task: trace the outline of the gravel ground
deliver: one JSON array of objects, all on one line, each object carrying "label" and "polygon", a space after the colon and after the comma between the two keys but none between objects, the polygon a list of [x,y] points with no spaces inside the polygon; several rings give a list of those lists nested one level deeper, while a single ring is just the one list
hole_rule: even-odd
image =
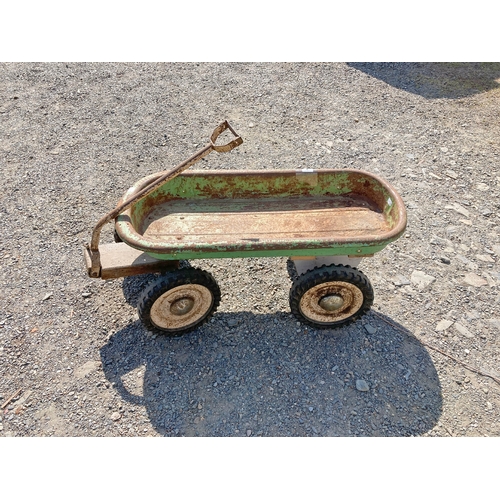
[{"label": "gravel ground", "polygon": [[[500,64],[193,64],[0,64],[0,160],[3,182],[0,207],[2,219],[0,317],[0,436],[500,436],[500,410],[500,363],[500,248],[499,219],[500,197],[499,142]],[[402,194],[409,214],[406,235],[359,266],[376,289],[373,310],[356,323],[337,331],[318,331],[299,324],[289,311],[288,294],[291,284],[286,258],[199,260],[190,263],[212,273],[222,289],[222,303],[210,323],[181,338],[156,337],[143,328],[136,314],[138,295],[151,276],[104,281],[87,278],[81,252],[96,221],[141,177],[178,164],[204,144],[214,127],[226,118],[243,137],[244,144],[227,155],[212,154],[194,169],[360,168],[387,178]],[[103,230],[102,242],[113,242],[111,224]]]}]

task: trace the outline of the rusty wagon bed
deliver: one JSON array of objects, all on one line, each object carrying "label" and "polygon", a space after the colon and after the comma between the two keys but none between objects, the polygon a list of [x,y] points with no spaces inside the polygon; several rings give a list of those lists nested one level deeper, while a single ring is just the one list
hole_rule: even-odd
[{"label": "rusty wagon bed", "polygon": [[[400,235],[406,224],[403,204],[400,197],[389,184],[374,175],[358,170],[282,170],[278,171],[192,171],[181,174],[132,206],[115,220],[118,237],[130,246],[160,259],[169,260],[204,258],[315,255],[370,255],[380,250]],[[125,195],[122,202],[133,196],[160,174],[155,174],[138,181]]]},{"label": "rusty wagon bed", "polygon": [[[184,171],[212,151],[228,152],[243,141],[226,121],[214,130],[208,144],[172,170],[151,175],[139,180],[124,194],[117,207],[99,220],[84,253],[87,271],[90,277],[108,279],[150,273],[161,273],[143,291],[138,301],[138,314],[147,328],[166,335],[179,335],[198,328],[210,318],[219,305],[222,292],[211,274],[200,269],[180,266],[180,260],[216,258],[268,257],[290,256],[296,272],[289,297],[291,311],[299,321],[317,328],[337,328],[356,320],[369,310],[374,300],[373,289],[367,277],[356,268],[362,257],[371,256],[399,237],[406,228],[406,211],[400,195],[384,180],[368,172],[346,169],[260,170]],[[115,244],[98,245],[102,226],[115,220]],[[223,146],[215,143],[223,131],[230,131],[235,138]]]}]

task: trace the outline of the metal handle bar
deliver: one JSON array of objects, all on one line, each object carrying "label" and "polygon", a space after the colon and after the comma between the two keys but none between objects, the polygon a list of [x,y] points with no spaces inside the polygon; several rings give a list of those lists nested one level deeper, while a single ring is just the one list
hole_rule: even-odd
[{"label": "metal handle bar", "polygon": [[[93,231],[90,244],[86,246],[92,264],[90,272],[91,277],[98,277],[100,274],[100,259],[98,247],[102,227],[139,200],[145,197],[159,187],[172,179],[214,150],[220,153],[227,152],[242,144],[243,140],[230,125],[227,121],[225,121],[215,128],[210,138],[210,142],[189,158],[161,176],[154,179],[131,198],[121,204],[101,218],[97,223]],[[217,139],[221,133],[228,129],[236,138],[226,144],[220,145],[215,144]]]}]

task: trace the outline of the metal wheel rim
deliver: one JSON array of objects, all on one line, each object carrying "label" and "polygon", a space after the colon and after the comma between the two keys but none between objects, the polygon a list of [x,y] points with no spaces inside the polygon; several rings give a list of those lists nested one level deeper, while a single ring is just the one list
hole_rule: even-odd
[{"label": "metal wheel rim", "polygon": [[[351,283],[339,281],[332,281],[319,284],[307,290],[300,299],[299,307],[302,314],[311,321],[322,324],[335,323],[345,320],[352,316],[361,309],[364,299],[363,293],[358,287]],[[343,305],[334,311],[328,311],[322,308],[319,304],[321,299],[330,295],[339,296],[343,299]]]},{"label": "metal wheel rim", "polygon": [[[171,331],[178,331],[196,324],[205,318],[209,313],[213,304],[213,296],[211,292],[207,287],[196,284],[185,284],[174,288],[165,292],[156,300],[151,308],[150,315],[151,322],[160,329]],[[192,307],[183,314],[174,314],[172,305],[179,303],[183,299],[193,302]]]}]

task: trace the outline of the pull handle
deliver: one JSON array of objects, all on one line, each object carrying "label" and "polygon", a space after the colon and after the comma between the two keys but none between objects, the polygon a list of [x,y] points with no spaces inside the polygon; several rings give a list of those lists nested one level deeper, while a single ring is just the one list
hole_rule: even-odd
[{"label": "pull handle", "polygon": [[[228,152],[238,146],[242,144],[243,141],[241,137],[240,137],[226,120],[217,127],[213,132],[211,136],[210,141],[212,148],[216,151],[220,153],[224,152]],[[235,137],[235,139],[224,145],[215,145],[216,141],[220,134],[226,130],[229,130]]]},{"label": "pull handle", "polygon": [[[121,204],[101,218],[96,225],[93,231],[90,244],[87,244],[86,249],[89,255],[91,263],[91,268],[89,272],[90,277],[99,277],[101,267],[98,247],[101,230],[105,224],[115,218],[133,204],[146,196],[162,185],[171,180],[212,151],[216,151],[220,153],[228,152],[242,144],[243,140],[235,131],[226,120],[214,129],[208,144],[186,160],[164,174],[154,179],[131,198],[125,202]],[[222,145],[215,145],[216,141],[220,134],[228,129],[236,139]]]}]

